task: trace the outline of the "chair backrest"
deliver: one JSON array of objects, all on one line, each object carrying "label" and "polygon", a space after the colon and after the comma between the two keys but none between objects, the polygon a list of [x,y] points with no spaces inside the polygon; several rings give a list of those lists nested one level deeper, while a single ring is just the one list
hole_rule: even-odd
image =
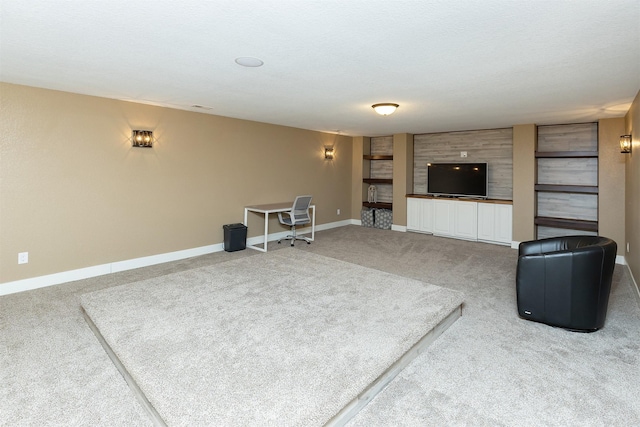
[{"label": "chair backrest", "polygon": [[295,222],[310,221],[309,208],[312,200],[312,196],[308,195],[302,196],[297,196],[293,203],[292,212],[293,217]]}]

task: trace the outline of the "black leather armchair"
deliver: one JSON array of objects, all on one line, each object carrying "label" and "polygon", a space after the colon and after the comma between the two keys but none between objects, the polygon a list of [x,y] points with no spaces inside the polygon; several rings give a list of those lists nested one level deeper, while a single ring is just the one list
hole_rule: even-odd
[{"label": "black leather armchair", "polygon": [[592,332],[604,327],[617,249],[616,242],[608,238],[599,236],[565,236],[525,242],[520,243],[516,280],[518,313],[522,318],[576,331]]}]

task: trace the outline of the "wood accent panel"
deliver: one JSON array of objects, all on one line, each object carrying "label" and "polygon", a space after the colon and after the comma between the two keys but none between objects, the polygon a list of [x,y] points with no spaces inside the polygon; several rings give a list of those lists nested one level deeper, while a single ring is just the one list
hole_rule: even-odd
[{"label": "wood accent panel", "polygon": [[538,212],[538,216],[545,217],[564,218],[593,221],[598,221],[598,199],[597,195],[591,194],[559,193],[539,192],[537,196]]},{"label": "wood accent panel", "polygon": [[540,239],[546,238],[559,237],[571,235],[598,235],[598,232],[579,230],[562,228],[558,228],[542,226],[537,226],[537,238]]},{"label": "wood accent panel", "polygon": [[598,159],[590,158],[542,158],[538,160],[538,184],[598,186]]},{"label": "wood accent panel", "polygon": [[[512,128],[481,130],[414,135],[414,181],[413,192],[417,194],[427,194],[427,163],[434,162],[488,162],[488,197],[492,199],[500,199],[511,200],[513,191],[513,157]],[[461,151],[467,151],[467,158],[460,158]]]},{"label": "wood accent panel", "polygon": [[379,137],[371,137],[371,148],[370,155],[393,155],[393,136],[383,136]]},{"label": "wood accent panel", "polygon": [[597,123],[581,123],[579,124],[549,125],[538,127],[538,141],[537,150],[545,152],[556,151],[571,151],[575,152],[586,151],[598,152],[598,130]]}]

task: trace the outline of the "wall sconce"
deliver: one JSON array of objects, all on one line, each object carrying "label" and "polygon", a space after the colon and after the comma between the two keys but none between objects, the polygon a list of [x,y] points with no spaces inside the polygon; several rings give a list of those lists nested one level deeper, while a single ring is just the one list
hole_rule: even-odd
[{"label": "wall sconce", "polygon": [[621,136],[620,137],[620,147],[621,153],[629,153],[631,152],[632,142],[632,136],[630,135],[623,135]]},{"label": "wall sconce", "polygon": [[151,148],[153,145],[153,135],[152,131],[144,130],[132,130],[132,147],[147,147]]},{"label": "wall sconce", "polygon": [[332,147],[325,147],[325,159],[331,160],[334,159],[334,148]]},{"label": "wall sconce", "polygon": [[389,115],[395,112],[395,111],[399,106],[398,104],[392,103],[380,103],[372,105],[372,107],[376,113],[385,116]]}]

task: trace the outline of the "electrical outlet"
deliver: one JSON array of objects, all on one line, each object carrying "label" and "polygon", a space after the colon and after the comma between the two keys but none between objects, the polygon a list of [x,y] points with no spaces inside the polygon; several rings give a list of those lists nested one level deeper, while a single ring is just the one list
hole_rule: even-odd
[{"label": "electrical outlet", "polygon": [[340,215],[341,212],[340,209],[337,209],[337,215]]},{"label": "electrical outlet", "polygon": [[467,158],[467,152],[465,151],[461,151],[460,153],[460,157],[463,158]]},{"label": "electrical outlet", "polygon": [[24,264],[28,263],[28,252],[22,252],[18,254],[18,264]]}]

